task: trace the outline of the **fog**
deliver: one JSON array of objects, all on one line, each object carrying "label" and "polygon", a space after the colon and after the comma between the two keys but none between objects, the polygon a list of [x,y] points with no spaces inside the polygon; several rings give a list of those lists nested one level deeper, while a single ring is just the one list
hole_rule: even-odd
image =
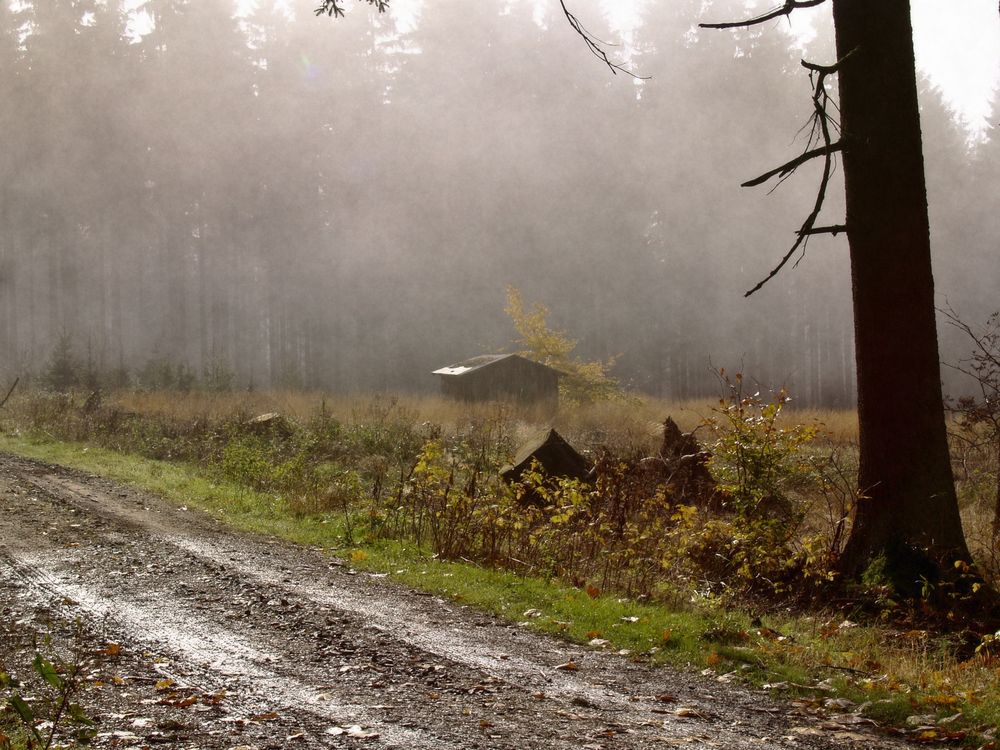
[{"label": "fog", "polygon": [[[742,17],[744,2],[691,0],[645,3],[627,45],[610,50],[647,81],[613,74],[590,56],[551,3],[544,13],[528,0],[432,0],[401,28],[359,3],[342,19],[316,18],[310,2],[258,3],[248,10],[223,0],[149,0],[136,12],[115,1],[35,0],[0,4],[0,133],[0,377],[44,373],[60,341],[104,383],[151,385],[166,364],[210,381],[232,372],[236,387],[431,391],[433,369],[477,354],[509,350],[515,332],[503,312],[506,285],[551,308],[551,323],[578,339],[585,359],[620,355],[615,375],[638,392],[680,398],[716,392],[710,366],[738,367],[768,386],[786,385],[798,403],[843,407],[854,400],[853,330],[846,238],[817,236],[790,266],[749,299],[743,297],[785,254],[815,197],[819,165],[808,165],[775,190],[739,188],[740,183],[794,157],[805,145],[811,86],[799,58],[832,61],[831,33],[823,26],[805,53],[777,26],[734,32],[696,30],[697,20]],[[1000,305],[999,213],[992,188],[1000,182],[1000,136],[973,141],[933,87],[924,83],[921,100],[938,298],[974,324]],[[575,0],[573,10],[597,37],[616,41],[604,3]],[[819,224],[841,222],[840,182],[836,180]],[[969,345],[944,327],[942,357],[954,362]],[[946,391],[963,388],[946,369]]]}]

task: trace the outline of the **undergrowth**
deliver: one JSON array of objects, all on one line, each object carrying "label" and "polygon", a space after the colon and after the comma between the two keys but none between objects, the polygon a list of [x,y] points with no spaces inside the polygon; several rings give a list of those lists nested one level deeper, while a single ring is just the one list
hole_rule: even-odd
[{"label": "undergrowth", "polygon": [[[849,440],[838,438],[818,419],[789,418],[787,394],[760,395],[740,378],[723,376],[724,398],[682,417],[708,450],[674,457],[660,443],[662,429],[637,403],[557,416],[559,430],[585,453],[596,468],[588,479],[552,479],[535,467],[514,484],[505,484],[498,473],[533,426],[530,416],[504,405],[459,410],[378,396],[348,404],[320,400],[311,407],[262,416],[259,402],[232,401],[227,409],[159,406],[140,408],[128,393],[96,405],[82,395],[26,394],[8,403],[7,446],[25,450],[24,437],[67,440],[92,446],[83,461],[93,462],[104,447],[104,471],[211,510],[242,526],[341,551],[356,566],[388,571],[409,582],[585,642],[601,642],[653,660],[692,664],[793,694],[850,696],[874,719],[962,711],[966,725],[997,721],[997,635],[973,643],[944,640],[915,627],[900,638],[887,621],[862,621],[860,610],[839,595],[832,569],[853,499],[854,450]],[[711,472],[713,489],[688,479],[705,468]],[[173,462],[155,469],[120,454]],[[197,467],[195,474],[172,474],[185,466]]]}]

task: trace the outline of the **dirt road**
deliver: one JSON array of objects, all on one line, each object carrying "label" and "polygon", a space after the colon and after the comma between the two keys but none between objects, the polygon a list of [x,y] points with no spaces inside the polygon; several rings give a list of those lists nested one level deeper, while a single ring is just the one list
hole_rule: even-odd
[{"label": "dirt road", "polygon": [[[318,552],[228,530],[207,516],[170,505],[155,496],[88,475],[0,454],[0,656],[10,667],[29,663],[37,632],[50,634],[54,649],[75,650],[86,669],[83,705],[99,718],[98,747],[253,748],[302,747],[447,748],[638,748],[663,747],[779,748],[892,747],[895,743],[863,728],[829,723],[712,678],[646,667],[616,655],[570,645],[449,602],[406,590],[377,575],[354,572]],[[571,661],[577,670],[559,669]]]}]

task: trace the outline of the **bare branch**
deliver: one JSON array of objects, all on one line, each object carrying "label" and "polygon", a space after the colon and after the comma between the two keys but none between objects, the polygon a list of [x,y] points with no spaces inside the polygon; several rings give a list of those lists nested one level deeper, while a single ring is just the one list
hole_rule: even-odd
[{"label": "bare branch", "polygon": [[797,234],[804,235],[831,234],[835,236],[840,233],[848,231],[847,225],[840,224],[842,225],[835,225],[811,228],[808,230],[799,230]]},{"label": "bare branch", "polygon": [[828,157],[832,154],[843,150],[843,144],[839,142],[807,151],[794,159],[751,180],[742,183],[740,187],[753,187],[761,184],[775,176],[784,177],[793,172],[801,165],[814,158],[823,156]]},{"label": "bare branch", "polygon": [[[333,17],[344,17],[345,12],[342,0],[322,0],[321,5],[313,11],[317,16],[326,14]],[[379,13],[384,13],[388,11],[389,0],[363,0],[367,3],[376,7]]]},{"label": "bare branch", "polygon": [[743,21],[716,23],[700,23],[699,28],[717,29],[743,28],[761,24],[774,19],[790,15],[795,9],[818,6],[827,0],[786,0],[782,5],[763,14]]},{"label": "bare branch", "polygon": [[962,332],[972,341],[979,357],[984,361],[989,363],[1000,371],[1000,355],[996,346],[996,332],[992,336],[988,333],[984,335],[977,334],[968,323],[960,319],[958,315],[948,302],[945,307],[937,310],[946,317],[947,323]]},{"label": "bare branch", "polygon": [[614,75],[620,72],[639,80],[648,80],[650,76],[639,76],[618,63],[613,62],[608,56],[604,48],[612,45],[599,39],[587,30],[580,21],[567,7],[564,0],[560,0],[560,5],[567,20],[572,28],[584,41],[589,51],[609,68]]},{"label": "bare branch", "polygon": [[816,234],[835,234],[848,228],[843,225],[815,228],[815,223],[824,204],[827,190],[833,169],[833,157],[836,152],[843,150],[843,141],[832,142],[830,120],[827,110],[830,101],[826,86],[826,76],[834,74],[847,55],[832,66],[821,66],[803,63],[810,71],[810,79],[814,82],[813,105],[813,132],[810,136],[810,145],[817,129],[824,146],[814,149],[809,149],[797,158],[763,176],[744,185],[758,184],[774,175],[787,176],[803,163],[818,156],[824,156],[823,172],[813,208],[797,232],[796,239],[791,248],[767,276],[745,294],[748,298],[778,274],[800,248],[803,253],[810,237]]},{"label": "bare branch", "polygon": [[17,385],[19,381],[19,377],[16,377],[12,385],[2,400],[0,400],[0,409],[4,406],[12,394]]}]

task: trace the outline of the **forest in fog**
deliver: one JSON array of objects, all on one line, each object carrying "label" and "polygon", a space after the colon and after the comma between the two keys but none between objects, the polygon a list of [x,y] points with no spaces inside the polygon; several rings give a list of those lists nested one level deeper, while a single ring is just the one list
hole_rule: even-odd
[{"label": "forest in fog", "polygon": [[[814,200],[819,165],[807,166],[776,190],[739,188],[741,182],[795,156],[804,147],[812,88],[798,60],[832,61],[832,34],[824,28],[806,51],[779,25],[732,32],[696,30],[697,21],[743,17],[743,2],[691,0],[647,3],[617,52],[646,81],[612,74],[589,54],[561,16],[558,4],[511,0],[427,0],[405,25],[358,4],[342,19],[315,18],[310,1],[235,5],[227,0],[35,0],[0,3],[0,345],[0,382],[45,371],[60,343],[107,383],[147,385],[165,363],[207,379],[232,372],[234,387],[430,391],[434,368],[479,354],[509,349],[514,333],[503,307],[508,284],[551,309],[551,323],[578,339],[581,357],[620,356],[614,374],[639,392],[682,398],[716,391],[709,366],[739,367],[765,384],[788,386],[798,403],[846,407],[854,401],[853,329],[846,239],[813,238],[801,260],[747,300],[743,295],[782,257]],[[976,137],[925,83],[922,114],[938,298],[974,324],[1000,305],[995,186],[1000,184],[1000,130]],[[602,2],[575,0],[573,10],[599,38],[619,39]],[[954,362],[969,347],[961,337],[943,328],[943,357]],[[824,215],[829,225],[842,221],[839,180]],[[946,392],[963,387],[946,369]]]}]

